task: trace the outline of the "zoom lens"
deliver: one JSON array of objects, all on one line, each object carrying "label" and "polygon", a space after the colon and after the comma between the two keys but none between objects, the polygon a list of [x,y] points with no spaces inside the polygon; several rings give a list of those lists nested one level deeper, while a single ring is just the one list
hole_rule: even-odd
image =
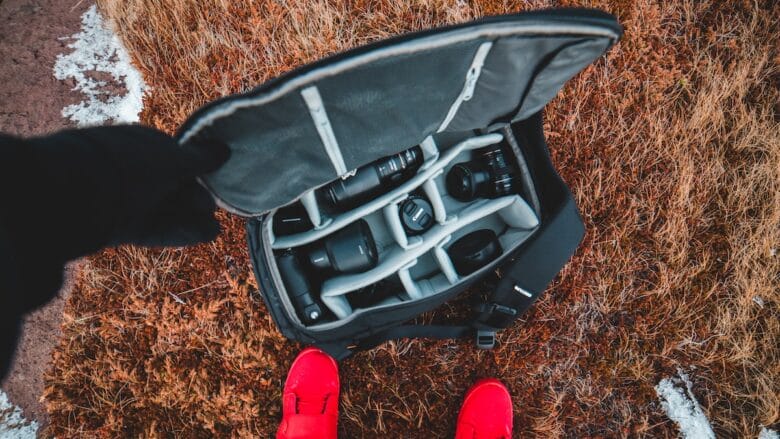
[{"label": "zoom lens", "polygon": [[360,220],[339,231],[313,247],[307,256],[312,267],[320,270],[341,273],[356,273],[363,272],[375,267],[378,261],[378,254],[376,244],[368,224],[365,220]]},{"label": "zoom lens", "polygon": [[423,153],[420,146],[416,146],[401,153],[378,160],[357,170],[354,176],[336,181],[323,188],[323,194],[326,201],[331,207],[342,211],[347,210],[382,192],[398,185],[416,172],[423,162]]},{"label": "zoom lens", "polygon": [[477,198],[496,198],[517,192],[518,181],[515,177],[515,169],[507,162],[505,154],[501,146],[497,145],[482,149],[477,152],[477,158],[471,161],[454,165],[448,173],[446,179],[446,185],[448,193],[457,200],[465,202],[471,201]]}]

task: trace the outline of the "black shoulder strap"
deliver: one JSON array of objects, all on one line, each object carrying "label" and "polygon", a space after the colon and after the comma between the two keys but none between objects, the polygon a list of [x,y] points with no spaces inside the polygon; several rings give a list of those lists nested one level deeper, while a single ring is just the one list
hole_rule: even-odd
[{"label": "black shoulder strap", "polygon": [[584,234],[584,227],[578,213],[573,200],[569,197],[558,212],[551,217],[550,221],[529,240],[523,248],[522,252],[504,265],[501,279],[497,287],[489,297],[487,302],[478,306],[474,326],[478,329],[485,331],[502,329],[507,327],[530,306],[547,287],[575,251]]}]

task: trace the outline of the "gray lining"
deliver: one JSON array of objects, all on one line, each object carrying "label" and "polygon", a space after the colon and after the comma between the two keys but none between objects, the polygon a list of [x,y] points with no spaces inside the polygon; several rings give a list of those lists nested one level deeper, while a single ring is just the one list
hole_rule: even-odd
[{"label": "gray lining", "polygon": [[589,25],[549,23],[541,24],[525,23],[493,23],[482,26],[462,29],[408,41],[402,44],[386,47],[337,62],[309,72],[284,83],[278,88],[257,96],[246,96],[220,105],[202,117],[181,136],[180,142],[185,143],[198,132],[211,124],[217,119],[229,116],[240,108],[252,107],[265,104],[289,92],[318,80],[379,59],[406,54],[429,49],[433,49],[479,38],[495,38],[512,35],[552,35],[571,34],[606,38],[612,41],[617,40],[618,35],[610,29]]},{"label": "gray lining", "polygon": [[306,103],[316,128],[322,141],[324,147],[338,175],[344,178],[348,171],[332,127],[319,92],[316,86],[311,86],[301,90],[301,95]]},{"label": "gray lining", "polygon": [[439,127],[437,132],[441,132],[446,129],[455,116],[463,102],[470,100],[472,97],[481,73],[484,62],[493,44],[492,42],[485,42],[480,45],[475,55],[464,81],[464,85],[462,90],[448,112],[444,120]]},{"label": "gray lining", "polygon": [[290,78],[254,95],[235,96],[200,113],[180,137],[185,142],[196,133],[225,142],[232,151],[231,158],[218,170],[201,179],[222,207],[241,215],[257,216],[298,199],[305,193],[376,159],[422,144],[426,159],[433,160],[427,140],[440,129],[458,132],[493,127],[488,131],[495,131],[546,102],[564,81],[601,53],[618,36],[612,31],[598,26],[524,22],[484,23],[409,40],[342,59]]}]

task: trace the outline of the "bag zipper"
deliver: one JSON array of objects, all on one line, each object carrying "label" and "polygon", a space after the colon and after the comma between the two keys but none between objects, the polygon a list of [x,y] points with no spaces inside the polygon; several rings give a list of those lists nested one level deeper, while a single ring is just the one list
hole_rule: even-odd
[{"label": "bag zipper", "polygon": [[480,45],[476,53],[466,76],[463,89],[452,105],[444,120],[437,131],[438,132],[444,131],[454,118],[463,102],[468,101],[472,98],[485,60],[493,44],[492,42],[485,42]]}]

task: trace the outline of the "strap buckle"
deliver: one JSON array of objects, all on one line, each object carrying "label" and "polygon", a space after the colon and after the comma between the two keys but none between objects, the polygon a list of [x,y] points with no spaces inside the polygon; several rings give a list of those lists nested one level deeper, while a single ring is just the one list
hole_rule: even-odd
[{"label": "strap buckle", "polygon": [[498,313],[503,314],[509,317],[513,317],[517,315],[517,310],[513,308],[493,302],[488,303],[482,303],[477,306],[476,310],[480,315],[489,316],[493,314]]},{"label": "strap buckle", "polygon": [[477,330],[476,341],[476,345],[478,349],[488,350],[494,348],[495,344],[495,331],[487,330]]}]

